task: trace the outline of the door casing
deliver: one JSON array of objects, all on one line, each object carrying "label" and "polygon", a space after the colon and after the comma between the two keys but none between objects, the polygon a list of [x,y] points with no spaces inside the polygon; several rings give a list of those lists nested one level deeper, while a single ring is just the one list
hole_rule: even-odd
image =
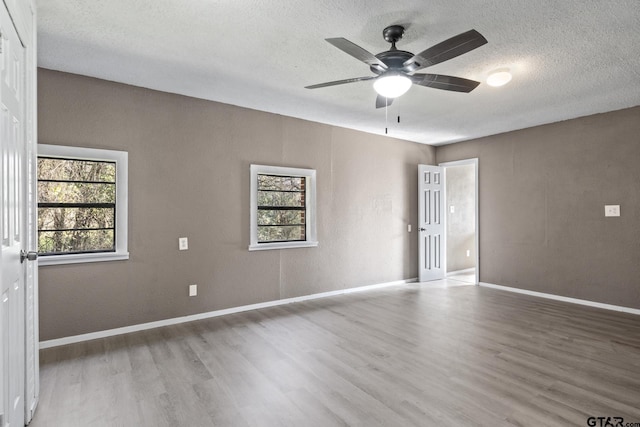
[{"label": "door casing", "polygon": [[[439,163],[439,166],[444,168],[444,178],[446,183],[446,167],[466,165],[474,165],[475,175],[474,197],[475,211],[475,284],[478,285],[480,278],[480,247],[479,243],[480,239],[479,204],[479,162],[478,158],[471,158],[467,159]],[[445,216],[445,252],[447,247],[446,234],[447,227],[446,214]],[[445,207],[447,204],[446,185],[445,187],[444,198]],[[445,274],[446,272],[446,262],[445,264]]]}]

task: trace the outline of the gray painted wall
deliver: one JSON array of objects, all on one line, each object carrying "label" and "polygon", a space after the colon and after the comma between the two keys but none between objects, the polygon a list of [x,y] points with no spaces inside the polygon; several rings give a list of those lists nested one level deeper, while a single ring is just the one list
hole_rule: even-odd
[{"label": "gray painted wall", "polygon": [[[628,109],[507,133],[437,148],[437,162],[444,162],[479,157],[480,281],[485,282],[640,309],[640,107]],[[604,218],[605,204],[621,204],[621,217]]]},{"label": "gray painted wall", "polygon": [[[127,261],[40,267],[40,337],[45,340],[254,303],[417,277],[417,234],[407,232],[406,223],[417,223],[417,164],[434,164],[435,148],[292,118],[79,76],[40,69],[39,74],[39,143],[123,150],[129,151],[129,249],[132,257]],[[311,248],[249,252],[249,165],[253,163],[317,169],[318,233],[320,247]],[[183,236],[189,237],[189,251],[178,251],[177,238]],[[188,298],[188,284],[199,284],[199,297]]]},{"label": "gray painted wall", "polygon": [[[446,189],[447,241],[447,273],[475,267],[475,169],[473,164],[468,165],[448,166],[446,170]],[[454,207],[454,212],[449,208]]]}]

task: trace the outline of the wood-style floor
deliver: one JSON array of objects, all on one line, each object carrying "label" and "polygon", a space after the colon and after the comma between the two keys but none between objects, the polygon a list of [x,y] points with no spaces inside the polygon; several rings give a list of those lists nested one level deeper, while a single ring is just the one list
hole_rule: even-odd
[{"label": "wood-style floor", "polygon": [[412,284],[264,309],[44,350],[41,354],[41,398],[32,426],[341,426],[587,426],[589,417],[623,417],[625,423],[640,423],[640,316],[608,311],[472,286],[454,287]]}]

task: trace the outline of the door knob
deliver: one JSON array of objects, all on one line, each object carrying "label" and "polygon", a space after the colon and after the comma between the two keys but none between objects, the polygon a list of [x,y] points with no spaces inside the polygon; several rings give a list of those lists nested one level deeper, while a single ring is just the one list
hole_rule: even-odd
[{"label": "door knob", "polygon": [[426,231],[426,228],[421,227],[420,226],[419,231]]},{"label": "door knob", "polygon": [[20,260],[22,264],[25,260],[33,261],[37,260],[38,256],[38,254],[36,251],[32,251],[26,252],[23,250],[21,250],[20,255]]}]

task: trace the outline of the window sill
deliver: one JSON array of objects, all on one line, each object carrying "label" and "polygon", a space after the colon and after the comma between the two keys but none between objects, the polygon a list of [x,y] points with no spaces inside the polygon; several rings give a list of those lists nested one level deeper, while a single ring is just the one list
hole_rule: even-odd
[{"label": "window sill", "polygon": [[82,263],[101,262],[110,261],[129,260],[129,252],[116,252],[112,253],[102,253],[80,254],[59,255],[45,256],[38,257],[38,265],[41,266],[58,265]]},{"label": "window sill", "polygon": [[249,251],[271,250],[278,249],[303,248],[308,247],[318,247],[318,241],[302,241],[300,242],[282,242],[266,243],[254,244],[249,246]]}]

